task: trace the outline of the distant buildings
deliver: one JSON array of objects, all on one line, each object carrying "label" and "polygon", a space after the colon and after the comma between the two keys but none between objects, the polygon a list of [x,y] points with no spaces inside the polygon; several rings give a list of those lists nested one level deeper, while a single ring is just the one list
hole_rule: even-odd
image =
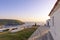
[{"label": "distant buildings", "polygon": [[7,28],[4,24],[3,26],[0,26],[4,28],[0,28],[0,32],[7,32],[5,31],[13,32],[17,32],[23,29],[24,29],[24,25],[23,27],[19,25],[17,26],[7,26]]},{"label": "distant buildings", "polygon": [[0,27],[0,32],[5,32],[6,31],[13,32],[17,32],[26,28],[31,28],[33,24],[29,23],[30,24],[26,23],[22,25],[20,25],[16,24],[18,25],[13,24],[9,24],[3,25]]},{"label": "distant buildings", "polygon": [[50,17],[49,26],[50,24],[50,31],[54,39],[55,40],[60,40],[60,0],[57,0],[56,4],[54,6],[49,15]]}]

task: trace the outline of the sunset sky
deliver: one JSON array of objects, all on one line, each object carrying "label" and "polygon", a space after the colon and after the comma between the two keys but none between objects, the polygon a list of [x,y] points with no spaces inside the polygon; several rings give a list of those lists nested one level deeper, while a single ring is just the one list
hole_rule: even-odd
[{"label": "sunset sky", "polygon": [[51,10],[53,7],[56,1],[57,0],[0,0],[0,19],[16,19],[24,21],[37,21],[35,22],[45,20],[49,18],[48,15]]}]

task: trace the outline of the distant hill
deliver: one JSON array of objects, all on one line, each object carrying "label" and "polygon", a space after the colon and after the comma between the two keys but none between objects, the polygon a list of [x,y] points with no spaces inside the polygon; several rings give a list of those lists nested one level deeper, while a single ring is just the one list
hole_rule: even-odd
[{"label": "distant hill", "polygon": [[0,25],[4,25],[8,26],[13,25],[11,26],[17,25],[21,25],[25,23],[19,20],[7,19],[0,19]]}]

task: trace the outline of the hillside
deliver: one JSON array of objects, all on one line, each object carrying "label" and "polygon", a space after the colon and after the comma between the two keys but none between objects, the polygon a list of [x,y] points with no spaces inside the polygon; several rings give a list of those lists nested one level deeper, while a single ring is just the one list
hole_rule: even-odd
[{"label": "hillside", "polygon": [[7,25],[5,26],[10,25],[20,25],[25,23],[19,20],[7,19],[0,19],[0,25]]},{"label": "hillside", "polygon": [[0,33],[0,40],[27,40],[37,28],[31,27],[33,28],[27,28],[22,30],[18,32],[13,33],[7,32]]}]

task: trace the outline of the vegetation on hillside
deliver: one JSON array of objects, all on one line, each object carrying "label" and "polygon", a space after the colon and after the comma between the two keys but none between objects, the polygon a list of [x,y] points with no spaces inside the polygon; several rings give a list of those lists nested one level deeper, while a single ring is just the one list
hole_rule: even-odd
[{"label": "vegetation on hillside", "polygon": [[21,31],[14,33],[5,32],[0,34],[0,40],[27,40],[31,35],[37,28],[32,27],[34,28],[27,28]]},{"label": "vegetation on hillside", "polygon": [[0,25],[19,25],[23,24],[23,22],[19,20],[7,19],[0,19]]}]

